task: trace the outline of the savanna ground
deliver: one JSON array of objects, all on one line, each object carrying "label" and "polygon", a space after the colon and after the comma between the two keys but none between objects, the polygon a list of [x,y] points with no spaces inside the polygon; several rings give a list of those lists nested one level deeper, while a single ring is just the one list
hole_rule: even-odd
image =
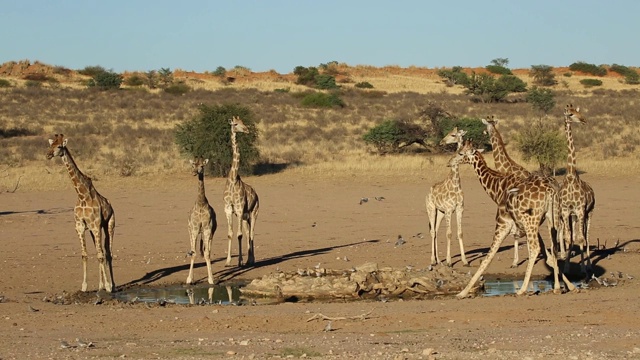
[{"label": "savanna ground", "polygon": [[[580,106],[589,123],[574,127],[579,169],[595,190],[597,203],[590,234],[595,274],[616,286],[600,286],[595,280],[576,293],[471,298],[462,300],[441,296],[425,300],[310,302],[234,306],[125,303],[107,299],[96,305],[97,263],[90,245],[88,296],[78,295],[81,279],[80,249],[74,228],[72,210],[76,197],[61,161],[43,159],[50,135],[64,132],[76,162],[114,206],[117,222],[114,249],[114,273],[118,287],[175,285],[185,281],[188,269],[187,215],[196,195],[196,181],[173,143],[174,125],[194,117],[198,103],[239,103],[249,106],[259,120],[260,148],[264,165],[260,175],[243,177],[260,194],[261,208],[256,229],[256,266],[249,268],[224,267],[227,241],[222,199],[224,179],[206,178],[207,195],[218,216],[219,225],[214,238],[214,275],[224,282],[253,279],[279,272],[292,272],[318,264],[327,269],[347,269],[371,261],[382,267],[425,269],[430,255],[424,200],[430,186],[445,177],[447,155],[415,151],[382,157],[370,153],[360,139],[365,130],[387,118],[413,119],[427,101],[438,101],[459,117],[494,114],[503,121],[498,125],[507,143],[535,116],[527,103],[475,104],[457,89],[444,87],[434,75],[390,69],[363,69],[349,73],[354,81],[369,81],[380,93],[373,95],[354,90],[345,91],[346,108],[322,110],[302,108],[291,94],[272,91],[276,88],[295,87],[284,76],[236,83],[222,88],[205,89],[208,80],[200,80],[202,88],[180,97],[145,91],[94,92],[63,85],[55,88],[12,88],[1,91],[2,171],[0,182],[0,297],[0,358],[265,358],[284,357],[452,359],[481,358],[528,358],[587,359],[640,357],[640,330],[638,264],[640,252],[638,169],[637,92],[614,78],[604,78],[605,89],[583,89],[572,83],[558,87],[557,104],[572,103]],[[496,206],[483,191],[469,166],[461,167],[465,203],[463,226],[471,268],[460,266],[457,244],[453,243],[454,269],[464,274],[477,268],[492,239]],[[512,270],[513,244],[509,237],[487,271],[486,278],[522,279],[526,262],[526,247],[520,246],[521,266]],[[328,321],[308,320],[318,313],[331,317],[355,317],[332,321],[332,331],[323,331]],[[199,257],[194,271],[200,287],[206,280],[206,267]],[[539,260],[534,267],[535,277],[546,278],[551,271]],[[558,109],[548,119],[562,126]],[[361,197],[386,199],[359,204]],[[399,233],[408,242],[394,246]],[[512,144],[508,145],[514,158],[521,159]],[[572,274],[580,273],[574,256]],[[93,345],[78,346],[77,337]]]}]

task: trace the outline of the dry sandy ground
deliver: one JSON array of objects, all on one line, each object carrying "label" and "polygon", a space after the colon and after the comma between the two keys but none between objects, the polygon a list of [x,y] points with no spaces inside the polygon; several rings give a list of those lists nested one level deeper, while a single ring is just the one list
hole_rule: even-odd
[{"label": "dry sandy ground", "polygon": [[[590,288],[574,293],[469,298],[462,300],[446,297],[425,300],[361,301],[328,303],[306,302],[251,306],[209,305],[149,305],[107,301],[95,306],[92,301],[63,305],[45,300],[79,291],[81,280],[80,247],[74,231],[72,208],[76,198],[69,182],[64,191],[0,193],[0,359],[27,358],[158,358],[162,359],[316,357],[328,358],[491,359],[573,359],[640,358],[640,268],[640,232],[637,179],[629,178],[615,179],[593,178],[585,174],[597,194],[597,207],[590,233],[594,249],[598,241],[602,249],[592,253],[597,276],[619,278],[617,286],[602,287],[590,281]],[[207,195],[218,215],[219,226],[214,238],[214,273],[224,280],[253,279],[279,270],[291,272],[321,263],[323,268],[344,269],[373,260],[381,266],[425,268],[430,256],[428,236],[423,239],[413,236],[428,231],[423,199],[434,179],[357,178],[325,181],[292,179],[283,173],[246,179],[260,193],[261,209],[256,230],[257,265],[251,269],[225,268],[226,224],[222,207],[223,179],[206,179]],[[116,284],[155,286],[184,282],[188,271],[187,214],[195,198],[195,179],[186,175],[153,188],[96,181],[97,189],[113,203],[117,218],[114,268]],[[454,269],[474,271],[491,242],[495,207],[469,169],[462,170],[466,200],[464,219],[465,241],[472,268],[462,268],[455,243]],[[486,275],[522,279],[525,266],[509,269],[513,254],[512,239],[507,239]],[[323,331],[328,321],[306,321],[318,312],[329,317],[356,316],[370,312],[367,319],[332,321],[332,331]],[[96,298],[97,264],[90,246],[89,279],[90,298]],[[200,257],[194,274],[199,282],[206,282],[206,268]],[[534,271],[537,276],[547,276],[550,270],[539,260]],[[362,197],[384,196],[385,200],[358,204]],[[399,233],[408,241],[403,246],[394,246]],[[92,343],[90,347],[79,347],[76,338]],[[526,247],[520,246],[521,260],[526,261]],[[71,348],[63,348],[60,341],[67,341]]]}]

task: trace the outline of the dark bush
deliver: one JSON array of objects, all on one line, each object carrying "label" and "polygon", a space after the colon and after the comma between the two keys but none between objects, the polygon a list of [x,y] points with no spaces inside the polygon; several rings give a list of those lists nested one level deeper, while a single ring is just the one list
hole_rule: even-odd
[{"label": "dark bush", "polygon": [[596,76],[606,76],[607,72],[606,68],[594,64],[590,64],[585,62],[576,62],[569,65],[569,69],[573,71],[578,71]]},{"label": "dark bush", "polygon": [[512,71],[509,69],[503,66],[495,65],[488,65],[484,68],[487,70],[491,73],[493,74],[504,75],[512,75]]},{"label": "dark bush", "polygon": [[640,83],[640,76],[637,71],[628,67],[622,65],[614,64],[610,68],[610,70],[624,76],[625,78],[625,83],[635,85]]},{"label": "dark bush", "polygon": [[335,77],[331,75],[327,74],[318,74],[320,75],[316,75],[315,80],[314,78],[316,88],[326,90],[337,89],[338,87],[335,80]]},{"label": "dark bush", "polygon": [[8,80],[4,79],[0,79],[0,88],[7,88],[12,86],[11,82]]},{"label": "dark bush", "polygon": [[354,87],[364,89],[373,89],[374,87],[373,85],[368,82],[364,81],[365,82],[360,82],[355,84]]},{"label": "dark bush", "polygon": [[313,67],[308,67],[298,66],[295,67],[293,72],[297,77],[296,84],[310,86],[314,86],[316,77],[319,73],[317,68]]},{"label": "dark bush", "polygon": [[447,86],[461,85],[466,87],[469,82],[469,76],[463,72],[463,68],[459,66],[456,66],[451,69],[442,69],[438,71],[438,76],[444,79]]},{"label": "dark bush", "polygon": [[219,65],[213,73],[213,75],[220,77],[224,77],[226,74],[226,69],[224,67],[220,66]]},{"label": "dark bush", "polygon": [[428,135],[427,131],[418,125],[405,122],[398,120],[387,120],[372,128],[363,135],[363,140],[368,144],[373,145],[379,154],[396,153],[405,147],[415,143],[427,147],[425,141]]},{"label": "dark bush", "polygon": [[78,70],[78,73],[83,75],[92,77],[92,78],[99,74],[103,73],[108,71],[103,67],[98,65],[96,66],[86,66],[84,69]]},{"label": "dark bush", "polygon": [[533,83],[540,86],[552,86],[556,84],[555,76],[553,72],[553,67],[546,65],[532,65],[531,67],[530,74],[533,78]]},{"label": "dark bush", "polygon": [[119,89],[121,84],[123,80],[121,75],[114,72],[110,70],[111,71],[105,71],[101,73],[97,73],[93,78],[89,80],[88,85],[90,87],[95,87],[101,90]]},{"label": "dark bush", "polygon": [[125,85],[132,86],[141,86],[145,84],[145,79],[141,76],[137,74],[135,74],[129,77],[124,81]]},{"label": "dark bush", "polygon": [[249,129],[249,133],[241,133],[236,135],[237,143],[239,148],[241,160],[239,174],[250,174],[255,163],[259,161],[259,153],[257,146],[258,133],[252,114],[248,108],[237,104],[225,104],[221,105],[200,105],[198,116],[177,126],[175,133],[175,139],[180,151],[190,157],[201,156],[209,159],[208,169],[212,175],[222,177],[227,175],[231,165],[232,158],[230,120],[234,116],[238,116]]},{"label": "dark bush", "polygon": [[313,92],[305,94],[301,101],[301,104],[306,107],[325,108],[340,107],[344,107],[345,105],[344,101],[342,100],[336,92],[327,93],[319,92]]},{"label": "dark bush", "polygon": [[182,95],[190,91],[192,89],[187,84],[180,82],[178,82],[170,85],[164,89],[165,92],[170,94],[177,95]]},{"label": "dark bush", "polygon": [[588,78],[589,79],[584,79],[580,80],[580,83],[586,87],[600,86],[602,85],[602,81],[598,79],[594,79]]}]

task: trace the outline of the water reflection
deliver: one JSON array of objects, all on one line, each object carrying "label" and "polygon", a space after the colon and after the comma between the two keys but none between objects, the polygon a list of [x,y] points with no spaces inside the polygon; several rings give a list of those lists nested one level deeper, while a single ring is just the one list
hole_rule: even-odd
[{"label": "water reflection", "polygon": [[193,286],[179,285],[158,288],[143,287],[139,288],[130,288],[114,294],[115,299],[125,302],[130,302],[167,303],[201,305],[217,304],[226,305],[237,305],[240,301],[240,285]]},{"label": "water reflection", "polygon": [[[485,289],[484,296],[496,296],[501,295],[514,294],[521,288],[523,281],[521,280],[503,280],[497,279],[495,280],[489,280],[485,281],[484,288]],[[541,279],[539,280],[530,280],[527,291],[532,292],[537,292],[542,293],[553,290],[553,281]],[[564,284],[560,285],[564,288]],[[573,283],[577,286],[579,284]]]}]

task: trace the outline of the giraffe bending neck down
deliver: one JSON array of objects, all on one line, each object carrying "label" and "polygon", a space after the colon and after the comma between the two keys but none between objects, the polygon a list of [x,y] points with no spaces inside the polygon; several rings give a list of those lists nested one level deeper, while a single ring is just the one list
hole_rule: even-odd
[{"label": "giraffe bending neck down", "polygon": [[[456,212],[457,230],[457,236],[459,243],[461,260],[464,266],[468,265],[464,249],[462,225],[462,217],[464,209],[464,198],[462,189],[460,183],[459,168],[459,164],[464,158],[458,153],[450,159],[447,165],[451,170],[446,179],[432,186],[429,193],[426,198],[426,207],[428,216],[431,239],[431,264],[434,265],[440,263],[437,247],[437,234],[443,215],[446,220],[447,253],[446,262],[446,266],[452,266],[451,253],[451,223],[452,213]],[[440,145],[444,145],[454,143],[458,144],[457,151],[461,149],[466,131],[457,129],[457,126],[441,140]]]},{"label": "giraffe bending neck down", "polygon": [[[523,179],[527,179],[532,174],[523,167],[515,162],[508,154],[501,135],[496,127],[499,121],[493,117],[495,116],[488,116],[481,120],[486,127],[486,132],[490,137],[492,148],[492,153],[494,161],[495,170],[502,173],[514,174]],[[519,262],[519,242],[517,236],[514,240],[514,258],[511,267],[517,267]]]},{"label": "giraffe bending neck down", "polygon": [[209,160],[207,159],[198,158],[189,161],[192,167],[193,175],[198,177],[198,194],[194,205],[190,213],[188,222],[189,228],[191,250],[190,253],[191,258],[189,274],[186,281],[187,285],[193,283],[193,269],[196,252],[196,247],[198,235],[201,235],[201,243],[199,249],[201,254],[205,260],[208,272],[208,284],[214,284],[211,263],[211,248],[213,236],[217,227],[216,215],[213,209],[209,204],[205,192],[204,179],[205,167]]},{"label": "giraffe bending neck down", "polygon": [[99,266],[99,283],[98,290],[104,289],[108,292],[115,291],[115,283],[113,279],[112,254],[112,247],[115,225],[115,216],[113,208],[107,199],[98,193],[92,183],[91,179],[80,171],[67,148],[68,139],[62,134],[56,134],[54,139],[49,139],[49,148],[46,155],[47,159],[60,156],[67,169],[73,185],[78,195],[78,199],[74,208],[75,227],[81,244],[83,269],[82,291],[87,291],[87,262],[88,258],[85,235],[85,230],[89,230],[95,244]]},{"label": "giraffe bending neck down", "polygon": [[[589,245],[589,230],[592,212],[595,206],[595,197],[594,192],[590,185],[579,177],[576,166],[576,156],[571,124],[573,122],[584,124],[586,121],[577,108],[570,104],[564,109],[565,125],[565,131],[568,147],[568,158],[566,175],[560,189],[560,205],[561,219],[564,226],[563,239],[560,243],[561,257],[565,258],[564,271],[569,272],[571,248],[575,242],[579,244],[581,257],[580,264],[582,273],[587,274],[592,268]],[[585,266],[584,246],[587,253]],[[567,254],[564,246],[568,248]]]},{"label": "giraffe bending neck down", "polygon": [[[457,296],[462,299],[467,296],[490,263],[497,252],[502,242],[509,234],[520,233],[526,234],[529,257],[526,271],[522,286],[517,292],[519,296],[527,291],[534,264],[540,252],[539,227],[546,217],[550,224],[550,229],[555,229],[558,219],[557,211],[558,201],[556,189],[549,178],[533,176],[527,179],[521,179],[514,175],[504,175],[488,168],[480,153],[468,142],[463,148],[462,152],[473,165],[484,188],[491,187],[498,195],[498,208],[496,218],[496,227],[492,243],[489,252],[468,284]],[[568,290],[573,291],[575,287],[559,270],[555,254],[553,237],[554,231],[550,231],[550,251],[545,248],[546,256],[546,263],[553,269],[554,277],[554,292],[560,292],[560,274]]]},{"label": "giraffe bending neck down", "polygon": [[249,185],[243,182],[239,176],[240,154],[236,139],[236,133],[245,133],[249,131],[248,127],[244,124],[240,118],[235,116],[230,120],[231,130],[231,143],[233,155],[231,167],[227,180],[224,193],[225,213],[228,225],[228,248],[226,266],[231,266],[231,246],[233,235],[233,220],[234,214],[237,219],[237,229],[236,234],[238,242],[238,266],[243,266],[242,249],[242,238],[246,236],[247,240],[248,253],[246,265],[252,265],[255,263],[254,244],[254,230],[259,208],[259,201],[258,196],[254,189]]}]

